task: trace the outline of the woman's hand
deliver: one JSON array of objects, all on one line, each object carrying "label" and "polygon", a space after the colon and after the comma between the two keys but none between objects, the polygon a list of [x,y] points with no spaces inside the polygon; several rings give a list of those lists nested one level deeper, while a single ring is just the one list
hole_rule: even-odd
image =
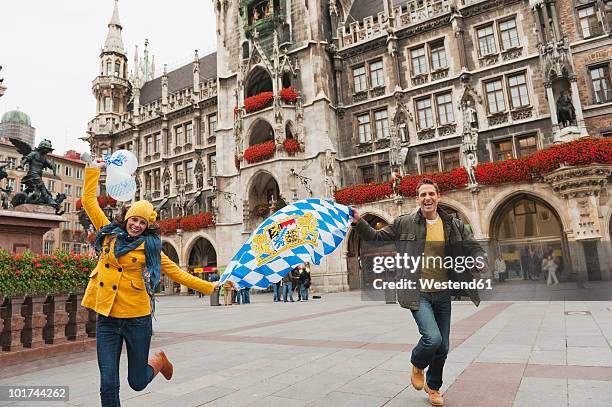
[{"label": "woman's hand", "polygon": [[212,282],[213,286],[213,290],[215,290],[219,288],[220,284],[220,282],[218,281],[214,281],[216,282]]},{"label": "woman's hand", "polygon": [[96,168],[102,169],[106,167],[106,163],[102,158],[96,157],[92,157],[92,161],[89,164],[91,167]]}]

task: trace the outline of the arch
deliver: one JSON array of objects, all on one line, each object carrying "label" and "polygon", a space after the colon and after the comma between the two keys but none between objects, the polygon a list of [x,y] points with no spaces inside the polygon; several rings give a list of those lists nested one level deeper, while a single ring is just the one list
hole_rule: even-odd
[{"label": "arch", "polygon": [[274,132],[273,128],[269,122],[265,120],[260,118],[255,121],[250,127],[248,133],[248,138],[249,146],[262,143],[270,140],[274,140]]},{"label": "arch", "polygon": [[217,266],[217,251],[211,240],[207,237],[199,234],[193,237],[186,252],[187,256],[187,268],[192,269],[198,267]]},{"label": "arch", "polygon": [[292,74],[288,71],[284,71],[286,72],[283,72],[281,80],[282,86],[282,88],[288,88],[292,86],[291,75]]},{"label": "arch", "polygon": [[480,237],[482,234],[482,228],[479,222],[475,222],[467,215],[471,211],[464,204],[454,199],[448,197],[443,194],[441,200],[439,204],[442,208],[450,208],[454,212],[456,212],[461,220],[466,224],[471,225],[472,231],[475,237]]},{"label": "arch", "polygon": [[284,207],[286,203],[281,193],[278,181],[269,171],[261,170],[254,174],[249,181],[247,189],[248,205],[248,220],[245,225],[247,228],[254,227],[270,215],[274,211]]},{"label": "arch", "polygon": [[285,138],[296,138],[295,126],[291,120],[288,120],[285,126]]},{"label": "arch", "polygon": [[121,77],[121,61],[118,59],[116,59],[114,63],[114,73],[116,77]]},{"label": "arch", "polygon": [[541,269],[542,257],[548,253],[553,253],[561,267],[565,264],[570,264],[566,247],[566,239],[561,219],[558,212],[546,200],[529,193],[516,193],[511,195],[497,205],[497,209],[490,219],[490,236],[495,257],[501,254],[506,263],[506,278],[511,279],[539,280],[544,274]]},{"label": "arch", "polygon": [[270,74],[267,69],[260,65],[256,65],[251,71],[247,77],[245,83],[245,98],[253,96],[267,91],[272,92],[273,88],[272,79]]},{"label": "arch", "polygon": [[171,240],[162,240],[162,250],[166,255],[169,258],[177,264],[180,264],[180,260],[178,250],[174,244]]}]

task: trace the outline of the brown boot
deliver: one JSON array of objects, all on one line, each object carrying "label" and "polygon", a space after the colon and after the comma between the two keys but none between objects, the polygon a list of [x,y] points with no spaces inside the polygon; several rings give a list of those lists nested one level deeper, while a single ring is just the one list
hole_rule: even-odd
[{"label": "brown boot", "polygon": [[162,375],[168,380],[172,379],[173,371],[173,365],[168,359],[163,351],[158,351],[153,358],[149,359],[148,364],[153,368],[154,372],[154,377],[161,371]]},{"label": "brown boot", "polygon": [[438,390],[433,390],[428,387],[426,383],[424,385],[424,389],[427,393],[429,397],[429,401],[432,406],[443,406],[444,404],[444,400],[442,396]]},{"label": "brown boot", "polygon": [[413,365],[412,364],[412,369],[411,382],[413,386],[416,390],[422,390],[424,385],[424,369],[420,369]]}]

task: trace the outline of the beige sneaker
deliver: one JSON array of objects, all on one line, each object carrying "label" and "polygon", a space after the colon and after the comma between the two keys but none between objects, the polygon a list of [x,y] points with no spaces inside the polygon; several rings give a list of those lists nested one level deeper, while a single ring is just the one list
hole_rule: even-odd
[{"label": "beige sneaker", "polygon": [[424,385],[424,389],[427,393],[429,397],[429,401],[432,406],[443,406],[444,404],[444,400],[442,396],[438,390],[433,390],[428,387],[426,383]]},{"label": "beige sneaker", "polygon": [[411,382],[413,386],[416,390],[421,390],[423,389],[425,380],[424,379],[424,369],[420,369],[413,365],[412,364],[412,369]]}]

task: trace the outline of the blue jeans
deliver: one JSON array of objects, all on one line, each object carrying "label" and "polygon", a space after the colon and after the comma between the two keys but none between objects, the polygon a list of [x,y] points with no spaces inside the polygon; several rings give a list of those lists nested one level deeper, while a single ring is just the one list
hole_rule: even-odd
[{"label": "blue jeans", "polygon": [[451,295],[449,290],[429,293],[421,292],[419,309],[411,312],[417,324],[421,337],[419,341],[412,352],[411,359],[412,364],[418,368],[423,369],[429,366],[426,376],[427,384],[432,390],[439,390],[442,384],[443,369],[449,349],[449,340],[451,316]]},{"label": "blue jeans", "polygon": [[293,291],[293,287],[292,282],[285,282],[283,286],[283,297],[284,302],[287,302],[287,298],[288,294],[291,302],[292,301],[293,303],[294,300],[292,296]]},{"label": "blue jeans", "polygon": [[274,302],[276,302],[280,301],[280,296],[281,298],[280,291],[279,293],[280,286],[278,283],[274,283],[273,286],[274,298]]},{"label": "blue jeans", "polygon": [[152,333],[152,323],[150,315],[133,318],[120,318],[108,317],[98,314],[96,332],[97,338],[96,342],[98,363],[100,374],[100,389],[101,403],[103,407],[113,407],[120,406],[119,391],[120,384],[119,375],[119,365],[123,341],[126,342],[128,362],[128,382],[131,388],[137,391],[143,390],[154,377],[154,372],[152,367],[148,365],[148,357]]},{"label": "blue jeans", "polygon": [[305,287],[304,283],[300,283],[300,293],[302,301],[307,301],[308,299],[308,288]]},{"label": "blue jeans", "polygon": [[234,293],[234,303],[236,304],[240,304],[241,302],[242,296],[241,292],[243,291],[241,290],[235,290]]},{"label": "blue jeans", "polygon": [[246,288],[242,290],[241,289],[242,296],[242,300],[243,304],[249,304],[250,302],[250,289]]}]

